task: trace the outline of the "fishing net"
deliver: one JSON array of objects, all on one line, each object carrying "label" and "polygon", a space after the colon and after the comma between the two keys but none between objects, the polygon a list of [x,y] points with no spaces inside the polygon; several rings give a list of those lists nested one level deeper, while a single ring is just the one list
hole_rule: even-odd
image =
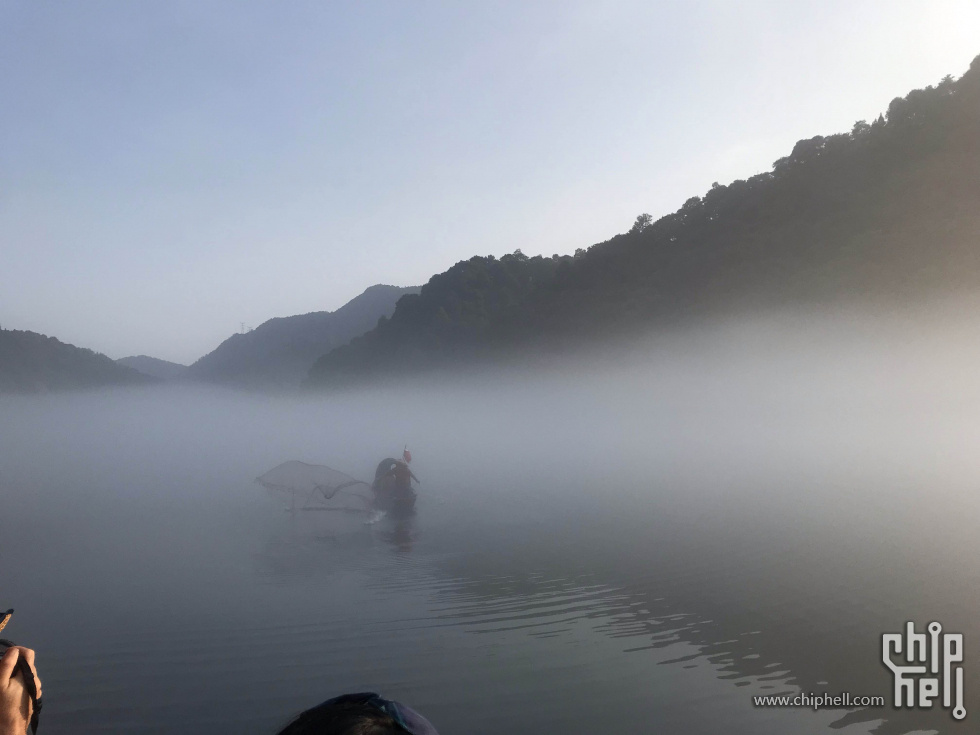
[{"label": "fishing net", "polygon": [[369,484],[326,466],[309,464],[295,460],[282,463],[255,480],[269,491],[272,495],[284,501],[290,510],[318,510],[365,511],[370,509],[372,500]]}]

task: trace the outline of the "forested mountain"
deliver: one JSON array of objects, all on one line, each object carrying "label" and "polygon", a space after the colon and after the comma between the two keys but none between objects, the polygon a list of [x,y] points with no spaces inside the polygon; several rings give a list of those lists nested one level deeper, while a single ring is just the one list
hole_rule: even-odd
[{"label": "forested mountain", "polygon": [[317,312],[269,320],[247,333],[233,335],[188,368],[188,376],[195,379],[252,387],[294,387],[300,384],[318,357],[375,327],[379,319],[393,314],[396,302],[404,295],[417,293],[419,288],[374,285],[334,312]]},{"label": "forested mountain", "polygon": [[90,350],[63,343],[54,338],[28,331],[0,330],[0,392],[32,393],[68,389],[78,389],[153,383],[157,380],[118,363],[108,357]]},{"label": "forested mountain", "polygon": [[851,132],[802,140],[768,172],[724,186],[716,184],[701,197],[691,197],[679,210],[656,221],[642,214],[629,232],[566,257],[473,257],[432,278],[417,296],[402,298],[391,318],[360,338],[318,360],[310,372],[309,385],[332,385],[500,354],[504,348],[570,344],[615,331],[626,332],[668,320],[737,309],[875,299],[915,300],[927,295],[980,287],[980,56],[959,81],[947,76],[937,85],[894,99],[885,113],[872,122],[858,121]]},{"label": "forested mountain", "polygon": [[167,381],[179,379],[187,374],[188,366],[144,355],[120,358],[115,362],[124,365],[152,377]]}]

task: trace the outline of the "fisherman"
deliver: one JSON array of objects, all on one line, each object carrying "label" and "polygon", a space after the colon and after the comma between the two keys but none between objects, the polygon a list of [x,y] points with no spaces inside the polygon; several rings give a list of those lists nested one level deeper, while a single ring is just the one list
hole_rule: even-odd
[{"label": "fisherman", "polygon": [[414,475],[409,467],[412,456],[406,445],[401,460],[392,458],[386,458],[377,466],[374,484],[374,490],[381,492],[386,492],[395,495],[405,495],[412,492],[411,481],[419,482],[418,478]]}]

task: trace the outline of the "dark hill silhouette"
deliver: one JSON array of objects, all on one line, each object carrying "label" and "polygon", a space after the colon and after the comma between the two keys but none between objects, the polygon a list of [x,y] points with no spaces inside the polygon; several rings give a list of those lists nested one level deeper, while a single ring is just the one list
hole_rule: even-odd
[{"label": "dark hill silhouette", "polygon": [[124,365],[120,365],[105,355],[64,343],[55,338],[28,331],[0,330],[0,392],[35,393],[71,389],[81,389],[154,383],[155,379]]},{"label": "dark hill silhouette", "polygon": [[310,372],[309,385],[333,385],[500,355],[505,348],[535,349],[640,329],[660,322],[743,309],[858,300],[905,300],[980,287],[980,56],[958,82],[947,76],[937,85],[895,99],[876,121],[856,123],[851,132],[802,140],[768,172],[713,188],[657,221],[643,214],[628,232],[567,257],[473,257],[432,278],[417,296],[402,299],[391,318],[370,332],[319,359]]},{"label": "dark hill silhouette", "polygon": [[298,387],[318,357],[375,327],[379,319],[391,315],[398,300],[404,295],[418,293],[418,287],[398,287],[386,285],[374,285],[334,312],[314,312],[302,315],[270,319],[247,333],[234,335],[223,342],[213,351],[189,366],[188,376],[195,379],[251,387]]},{"label": "dark hill silhouette", "polygon": [[146,375],[166,381],[176,380],[186,376],[188,366],[144,355],[117,358],[116,362],[136,370]]}]

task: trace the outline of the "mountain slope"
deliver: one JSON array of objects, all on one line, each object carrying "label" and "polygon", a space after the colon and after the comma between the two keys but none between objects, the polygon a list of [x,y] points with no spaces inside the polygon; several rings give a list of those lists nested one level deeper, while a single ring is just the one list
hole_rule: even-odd
[{"label": "mountain slope", "polygon": [[119,364],[124,365],[151,377],[166,381],[178,379],[186,375],[188,367],[184,365],[144,355],[120,358],[115,361]]},{"label": "mountain slope", "polygon": [[401,301],[392,318],[357,340],[322,357],[310,371],[310,385],[332,385],[497,355],[507,348],[533,349],[554,344],[564,345],[696,314],[717,314],[736,309],[874,299],[906,300],[980,286],[980,56],[958,82],[948,76],[937,85],[894,100],[886,113],[870,124],[860,121],[850,133],[802,140],[768,172],[724,186],[715,185],[702,197],[692,197],[679,210],[652,223],[648,216],[639,218],[631,231],[568,257],[528,258],[519,253],[501,258],[472,258],[431,279],[416,298]]},{"label": "mountain slope", "polygon": [[194,379],[248,386],[298,386],[318,357],[373,328],[381,317],[387,317],[394,311],[396,302],[404,295],[418,292],[419,288],[374,285],[334,312],[317,312],[268,320],[250,332],[234,335],[223,342],[213,351],[196,361],[188,370],[188,375]]},{"label": "mountain slope", "polygon": [[104,355],[63,343],[54,338],[28,331],[0,330],[0,392],[34,393],[68,389],[77,389],[154,383],[156,380],[124,365],[120,365]]}]

